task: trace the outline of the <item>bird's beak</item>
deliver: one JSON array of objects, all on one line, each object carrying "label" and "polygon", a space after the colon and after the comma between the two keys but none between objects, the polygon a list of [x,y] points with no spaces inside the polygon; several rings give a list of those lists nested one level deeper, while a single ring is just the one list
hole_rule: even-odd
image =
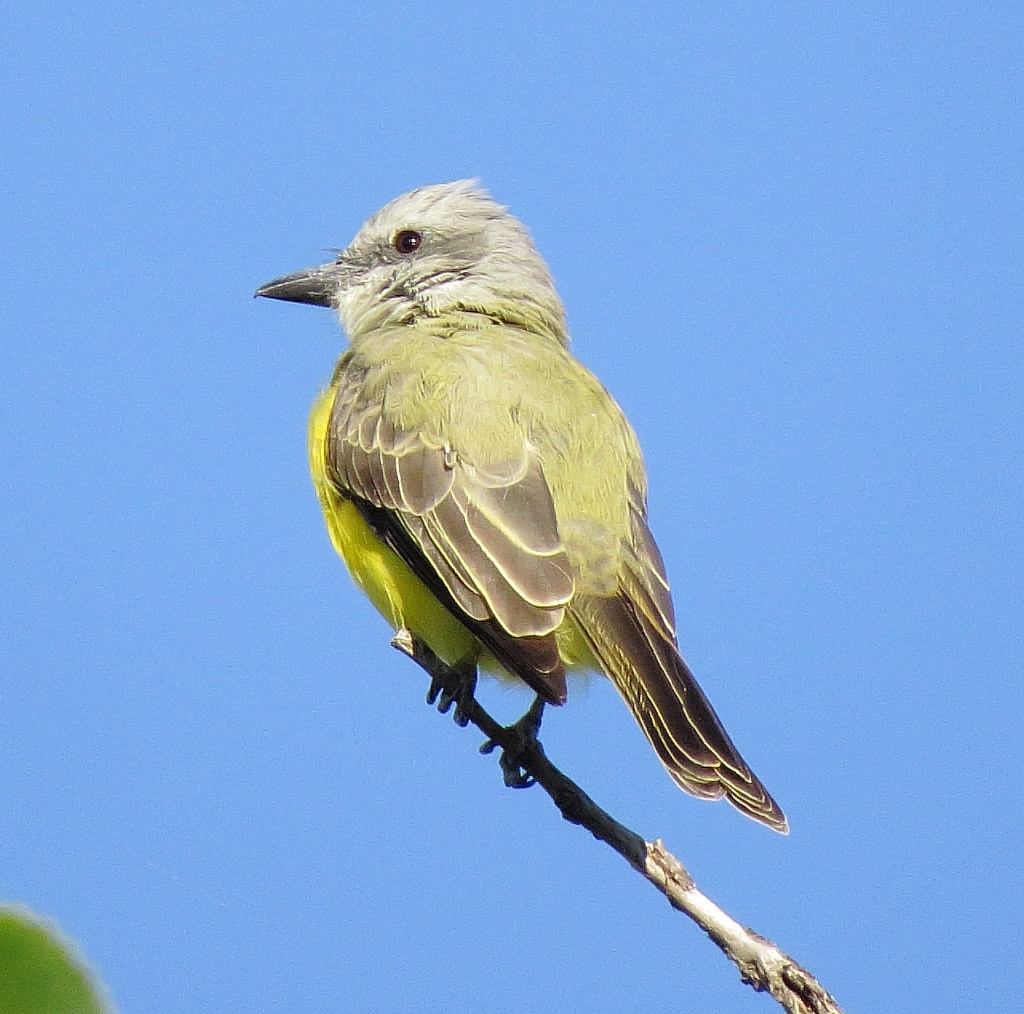
[{"label": "bird's beak", "polygon": [[262,285],[255,293],[256,297],[263,297],[328,307],[334,307],[339,285],[339,265],[335,262],[286,275]]}]

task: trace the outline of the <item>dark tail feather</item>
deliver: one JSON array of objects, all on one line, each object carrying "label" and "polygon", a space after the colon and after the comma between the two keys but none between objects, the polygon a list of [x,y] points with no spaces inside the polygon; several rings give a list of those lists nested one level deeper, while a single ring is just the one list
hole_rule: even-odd
[{"label": "dark tail feather", "polygon": [[621,593],[615,597],[577,596],[570,607],[571,615],[675,782],[686,791],[701,798],[726,798],[741,812],[781,833],[789,833],[785,815],[741,757],[669,635],[630,597]]}]

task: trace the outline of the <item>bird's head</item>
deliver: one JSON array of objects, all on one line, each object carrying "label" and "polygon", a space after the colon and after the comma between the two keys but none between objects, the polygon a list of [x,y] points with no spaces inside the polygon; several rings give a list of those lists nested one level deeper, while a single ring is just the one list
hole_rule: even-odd
[{"label": "bird's head", "polygon": [[523,225],[470,179],[418,188],[395,199],[368,220],[345,250],[332,262],[271,281],[257,290],[257,295],[336,308],[349,335],[354,338],[375,328],[457,309],[482,313],[507,322],[552,334],[561,341],[567,342],[563,309],[549,273]]}]

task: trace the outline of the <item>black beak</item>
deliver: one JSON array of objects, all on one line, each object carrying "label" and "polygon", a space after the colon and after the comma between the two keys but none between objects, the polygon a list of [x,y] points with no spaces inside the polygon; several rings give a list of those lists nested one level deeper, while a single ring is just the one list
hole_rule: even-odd
[{"label": "black beak", "polygon": [[280,277],[261,286],[255,293],[256,297],[263,297],[328,307],[333,307],[338,285],[337,264],[331,263]]}]

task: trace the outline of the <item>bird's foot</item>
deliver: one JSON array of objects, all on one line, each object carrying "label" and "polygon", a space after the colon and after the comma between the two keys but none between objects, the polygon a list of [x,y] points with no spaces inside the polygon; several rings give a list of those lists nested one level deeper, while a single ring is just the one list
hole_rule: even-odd
[{"label": "bird's foot", "polygon": [[487,740],[480,748],[480,753],[489,754],[502,745],[502,753],[499,761],[505,785],[512,788],[527,788],[535,784],[535,778],[529,774],[530,759],[538,754],[542,749],[537,738],[543,716],[544,702],[538,695],[525,714],[513,724],[504,728],[506,741],[504,745],[494,739]]},{"label": "bird's foot", "polygon": [[423,640],[407,628],[403,627],[396,632],[390,644],[421,666],[432,677],[426,700],[429,705],[437,704],[438,711],[444,715],[455,705],[453,720],[462,728],[470,722],[469,708],[475,701],[474,694],[477,675],[475,658],[468,656],[451,665],[442,661]]},{"label": "bird's foot", "polygon": [[469,710],[471,705],[476,703],[474,695],[477,681],[477,668],[475,659],[467,658],[449,666],[444,666],[444,671],[431,672],[431,682],[426,699],[428,704],[437,706],[438,713],[445,714],[454,706],[453,719],[458,726],[465,727],[470,723]]}]

